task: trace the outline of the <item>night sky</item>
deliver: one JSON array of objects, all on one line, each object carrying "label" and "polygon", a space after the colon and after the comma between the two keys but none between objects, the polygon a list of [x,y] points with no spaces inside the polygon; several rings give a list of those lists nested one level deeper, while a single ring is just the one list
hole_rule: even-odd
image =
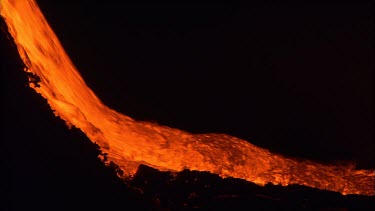
[{"label": "night sky", "polygon": [[[249,141],[253,144],[287,156],[310,159],[325,163],[355,162],[358,168],[374,168],[374,123],[373,36],[374,17],[369,3],[332,3],[287,4],[255,3],[247,5],[239,4],[195,4],[177,5],[167,4],[129,5],[99,1],[60,1],[38,0],[38,4],[70,57],[88,85],[107,106],[136,119],[150,121],[196,133],[216,132],[229,134]],[[63,158],[69,147],[85,147],[67,140],[69,146],[53,146],[53,138],[48,149],[55,147],[56,156]],[[48,124],[44,116],[38,117],[38,110],[32,116],[43,124]],[[18,114],[17,123],[25,126],[22,115]],[[10,93],[11,84],[6,84],[4,93]],[[29,134],[19,132],[19,138],[27,138]],[[37,126],[26,124],[30,133]],[[32,108],[27,108],[28,112],[33,112]],[[14,145],[7,143],[8,149]],[[4,76],[10,74],[4,71]],[[26,109],[20,105],[19,109]]]}]

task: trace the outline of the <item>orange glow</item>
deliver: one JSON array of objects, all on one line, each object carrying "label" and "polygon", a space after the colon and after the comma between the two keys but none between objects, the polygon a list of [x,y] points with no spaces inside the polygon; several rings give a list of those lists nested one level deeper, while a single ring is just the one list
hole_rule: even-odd
[{"label": "orange glow", "polygon": [[65,51],[34,0],[1,0],[0,11],[17,46],[20,56],[27,67],[25,71],[30,72],[40,77],[39,87],[30,82],[30,87],[46,99],[54,113],[65,121],[69,127],[73,126],[82,130],[92,142],[97,143],[103,152],[107,154],[107,160],[101,157],[106,164],[113,162],[119,166],[124,173],[121,177],[131,177],[141,163],[162,171],[178,172],[187,169],[201,171],[207,171],[225,177],[230,177],[244,179],[263,186],[268,183],[284,185],[296,184],[348,194],[375,195],[374,183],[375,177],[375,170],[358,170],[348,167],[324,165],[307,160],[303,161],[287,158],[256,146],[244,140],[224,134],[192,134],[179,129],[165,126],[154,123],[137,121],[106,106],[101,101],[87,85]]}]

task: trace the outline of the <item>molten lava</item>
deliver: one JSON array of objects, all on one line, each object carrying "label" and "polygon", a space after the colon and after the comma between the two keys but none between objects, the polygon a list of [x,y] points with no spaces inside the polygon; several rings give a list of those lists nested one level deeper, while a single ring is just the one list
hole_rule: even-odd
[{"label": "molten lava", "polygon": [[69,127],[74,126],[82,130],[90,140],[98,144],[103,152],[107,154],[105,159],[101,157],[106,164],[113,162],[118,165],[125,174],[121,177],[128,177],[133,175],[141,163],[159,170],[177,172],[186,169],[201,171],[206,171],[225,177],[241,178],[263,186],[268,183],[284,185],[297,184],[348,194],[375,195],[374,183],[375,175],[375,170],[358,170],[348,167],[323,165],[309,161],[299,161],[274,154],[265,149],[260,148],[238,138],[223,134],[192,134],[178,129],[147,122],[140,122],[109,108],[101,102],[95,94],[86,84],[65,51],[34,0],[1,0],[0,11],[17,46],[20,55],[27,68],[24,70],[39,77],[40,81],[37,86],[30,79],[30,87],[46,98],[55,115],[63,119]]}]

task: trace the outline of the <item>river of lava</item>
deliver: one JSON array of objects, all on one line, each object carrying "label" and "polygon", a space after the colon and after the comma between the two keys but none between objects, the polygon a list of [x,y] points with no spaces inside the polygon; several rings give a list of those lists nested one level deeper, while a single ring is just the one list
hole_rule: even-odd
[{"label": "river of lava", "polygon": [[182,130],[148,122],[137,121],[106,106],[101,101],[87,85],[63,48],[57,37],[34,0],[1,0],[0,11],[17,46],[20,56],[27,67],[25,71],[37,76],[40,80],[37,86],[30,77],[30,87],[45,98],[56,115],[63,119],[69,127],[73,126],[82,130],[92,142],[98,144],[107,157],[101,157],[106,164],[115,163],[125,173],[120,177],[131,177],[141,163],[162,171],[178,172],[187,169],[201,171],[205,171],[225,177],[240,178],[263,186],[268,183],[284,185],[296,184],[348,194],[375,195],[374,182],[375,170],[358,170],[349,167],[324,165],[307,160],[303,161],[287,158],[256,146],[244,140],[224,134],[192,134]]}]

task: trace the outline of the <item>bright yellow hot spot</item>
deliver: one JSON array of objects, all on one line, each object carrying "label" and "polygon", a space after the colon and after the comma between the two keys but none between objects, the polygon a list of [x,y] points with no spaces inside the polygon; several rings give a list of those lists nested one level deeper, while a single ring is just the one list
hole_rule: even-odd
[{"label": "bright yellow hot spot", "polygon": [[241,178],[262,185],[269,183],[285,185],[297,184],[348,194],[375,195],[374,183],[375,177],[375,170],[356,170],[349,167],[328,166],[308,161],[299,161],[272,154],[268,150],[257,147],[244,140],[224,134],[192,134],[178,129],[147,122],[139,122],[104,105],[86,84],[65,51],[34,0],[1,0],[0,11],[18,48],[19,53],[28,71],[40,77],[40,87],[30,86],[48,100],[49,105],[56,115],[65,120],[68,126],[74,126],[82,130],[90,140],[98,144],[103,152],[108,154],[107,164],[112,161],[124,171],[126,177],[133,175],[141,163],[160,170],[171,171],[179,171],[186,169],[210,172],[225,177]]}]

